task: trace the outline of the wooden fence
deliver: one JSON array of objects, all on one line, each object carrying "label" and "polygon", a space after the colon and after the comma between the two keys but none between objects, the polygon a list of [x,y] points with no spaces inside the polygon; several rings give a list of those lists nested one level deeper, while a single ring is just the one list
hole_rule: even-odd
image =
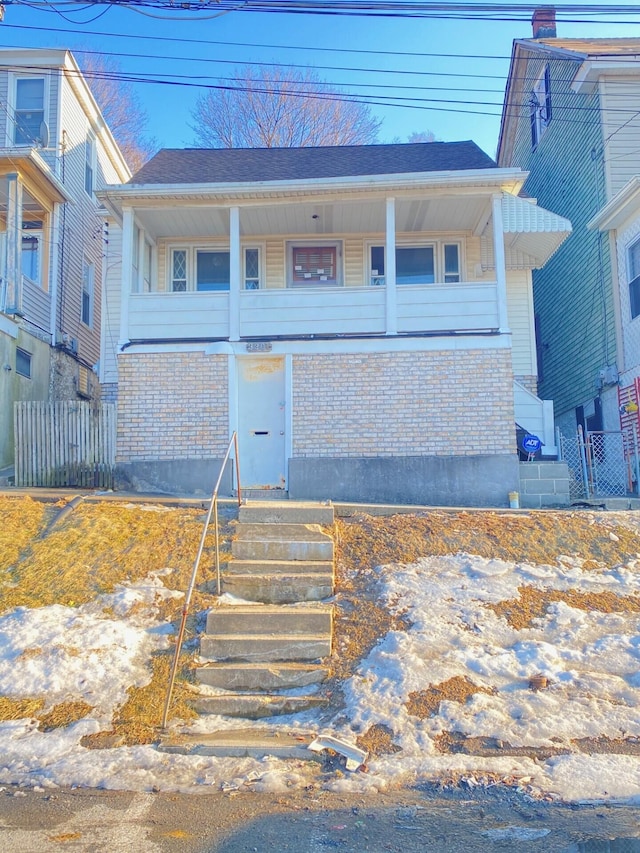
[{"label": "wooden fence", "polygon": [[48,402],[31,401],[15,403],[14,412],[15,456],[15,486],[69,486],[106,489],[113,488],[114,480],[116,433],[116,406],[112,403],[97,404],[79,401],[66,401]]}]

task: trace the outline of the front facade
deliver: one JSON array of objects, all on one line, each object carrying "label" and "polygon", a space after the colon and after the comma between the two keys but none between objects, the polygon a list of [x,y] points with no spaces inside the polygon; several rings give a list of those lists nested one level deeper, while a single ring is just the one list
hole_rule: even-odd
[{"label": "front facade", "polygon": [[109,183],[128,180],[129,171],[71,54],[63,50],[20,50],[0,49],[0,99],[5,105],[0,148],[0,384],[0,468],[11,465],[14,458],[13,403],[17,401],[95,399],[100,390],[94,366],[99,360],[105,220],[95,193]]},{"label": "front facade", "polygon": [[640,39],[565,39],[556,37],[554,10],[547,8],[534,13],[534,38],[514,42],[497,158],[501,167],[519,166],[530,173],[524,189],[541,204],[572,220],[573,232],[548,265],[534,273],[534,298],[541,395],[553,400],[558,425],[566,435],[574,434],[578,425],[588,430],[620,430],[619,385],[625,359],[622,342],[625,305],[620,302],[617,250],[608,231],[590,227],[590,223],[638,171],[638,151],[640,147]]},{"label": "front facade", "polygon": [[310,149],[210,150],[161,151],[126,186],[109,188],[102,196],[113,217],[107,279],[101,378],[105,393],[118,400],[118,460],[122,479],[137,488],[209,492],[232,431],[239,434],[241,483],[246,488],[287,490],[291,497],[449,504],[506,504],[508,491],[518,489],[517,424],[544,437],[549,455],[554,453],[551,407],[536,396],[537,384],[530,269],[544,263],[570,231],[570,224],[517,195],[526,175],[517,170],[501,170],[471,142]]}]

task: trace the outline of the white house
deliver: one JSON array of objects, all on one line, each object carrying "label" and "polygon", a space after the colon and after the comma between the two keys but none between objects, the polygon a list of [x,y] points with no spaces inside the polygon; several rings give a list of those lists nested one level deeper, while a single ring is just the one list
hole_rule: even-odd
[{"label": "white house", "polygon": [[208,492],[232,430],[239,433],[242,483],[245,487],[287,490],[290,496],[445,504],[506,504],[508,491],[518,488],[516,424],[543,437],[546,455],[555,454],[552,406],[538,398],[531,270],[543,265],[570,232],[570,223],[518,195],[527,175],[518,169],[501,169],[472,142],[288,149],[162,150],[124,186],[112,186],[99,195],[113,216],[107,268],[101,377],[106,393],[119,400],[117,460],[122,478],[136,487]]},{"label": "white house", "polygon": [[0,469],[14,462],[13,402],[23,400],[94,398],[100,392],[96,374],[92,370],[99,357],[105,218],[95,193],[106,185],[127,180],[131,174],[72,55],[66,50],[0,49],[0,126],[3,130],[0,145]]}]

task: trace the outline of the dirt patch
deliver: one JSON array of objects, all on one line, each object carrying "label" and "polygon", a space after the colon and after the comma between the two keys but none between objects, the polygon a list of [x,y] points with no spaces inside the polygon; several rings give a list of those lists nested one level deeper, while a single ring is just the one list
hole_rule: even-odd
[{"label": "dirt patch", "polygon": [[563,602],[571,607],[589,612],[594,611],[605,613],[624,612],[640,612],[640,596],[618,596],[609,591],[584,593],[576,590],[556,590],[546,589],[542,590],[527,586],[519,587],[519,598],[484,605],[489,609],[505,618],[512,627],[518,630],[531,627],[534,620],[543,618],[552,603]]},{"label": "dirt patch", "polygon": [[389,727],[383,724],[375,724],[356,739],[357,746],[365,750],[372,756],[377,756],[397,753],[403,749],[393,742],[393,732]]},{"label": "dirt patch", "polygon": [[495,693],[495,690],[476,685],[465,677],[457,676],[436,685],[430,685],[427,689],[410,693],[406,705],[409,714],[424,719],[438,713],[441,701],[447,700],[458,702],[462,704],[466,703],[471,696],[480,693],[491,695]]}]

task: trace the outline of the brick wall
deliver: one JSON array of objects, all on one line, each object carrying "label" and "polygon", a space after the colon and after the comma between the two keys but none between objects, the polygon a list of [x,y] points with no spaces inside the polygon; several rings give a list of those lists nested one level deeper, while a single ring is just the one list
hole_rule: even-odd
[{"label": "brick wall", "polygon": [[124,352],[119,357],[117,462],[196,458],[205,459],[224,455],[228,440],[228,404],[227,357],[206,355],[202,352],[141,354]]},{"label": "brick wall", "polygon": [[471,455],[513,453],[515,446],[511,354],[509,350],[482,350],[360,354],[356,355],[296,355],[293,359],[293,457],[348,456]]}]

